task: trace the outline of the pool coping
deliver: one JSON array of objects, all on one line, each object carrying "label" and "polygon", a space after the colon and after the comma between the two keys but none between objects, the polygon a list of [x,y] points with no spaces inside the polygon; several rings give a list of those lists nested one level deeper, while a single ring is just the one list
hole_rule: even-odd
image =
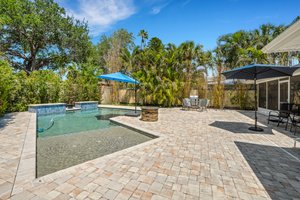
[{"label": "pool coping", "polygon": [[78,101],[80,102],[75,102],[76,105],[76,103],[79,104],[86,104],[97,103],[98,105],[98,101]]},{"label": "pool coping", "polygon": [[110,119],[111,122],[117,124],[135,131],[141,133],[139,134],[143,134],[149,137],[152,137],[152,139],[156,139],[162,137],[162,135],[160,133],[145,129],[141,127],[130,124],[122,121],[123,120],[118,119],[118,117],[115,117]]},{"label": "pool coping", "polygon": [[62,106],[67,104],[65,103],[47,103],[43,104],[29,104],[28,107],[43,107],[56,106],[60,106],[61,105]]},{"label": "pool coping", "polygon": [[36,126],[37,114],[35,113],[30,113],[30,117],[26,132],[25,134],[24,141],[21,151],[21,154],[14,181],[13,186],[11,193],[11,196],[15,194],[23,191],[23,189],[22,185],[26,184],[27,182],[32,181],[36,179]]},{"label": "pool coping", "polygon": [[[118,109],[133,110],[136,108],[134,106],[116,105],[110,105],[100,104],[99,103],[98,108],[103,108]],[[137,110],[141,111],[141,109],[138,105],[137,108]]]},{"label": "pool coping", "polygon": [[[152,137],[152,139],[150,140],[116,152],[93,159],[58,171],[41,177],[36,177],[36,156],[37,124],[37,113],[30,113],[30,117],[26,132],[25,134],[23,146],[22,146],[20,159],[18,167],[13,185],[10,196],[15,195],[23,191],[28,183],[34,184],[38,182],[41,183],[50,179],[51,180],[55,177],[60,177],[74,171],[79,167],[84,166],[90,163],[101,163],[101,161],[106,161],[114,157],[124,154],[160,141],[166,138],[165,136],[160,133],[145,129],[144,128],[127,123],[116,117],[110,119],[111,122],[122,126],[136,131],[142,134]],[[107,108],[126,109],[126,108],[116,107],[115,106],[111,107],[105,106]],[[131,110],[135,108],[127,108],[128,110]]]}]

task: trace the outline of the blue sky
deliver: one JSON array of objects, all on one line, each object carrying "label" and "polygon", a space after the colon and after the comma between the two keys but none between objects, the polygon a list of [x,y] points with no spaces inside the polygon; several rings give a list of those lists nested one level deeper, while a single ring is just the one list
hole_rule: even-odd
[{"label": "blue sky", "polygon": [[159,37],[165,43],[174,43],[177,45],[184,41],[191,40],[204,45],[204,49],[213,49],[216,45],[216,40],[220,35],[237,31],[242,29],[247,30],[251,30],[264,23],[271,23],[277,25],[291,23],[294,18],[300,14],[300,0],[57,0],[58,3],[66,9],[68,13],[79,19],[84,19],[88,21],[90,30],[91,37],[94,43],[98,43],[99,39],[102,34],[110,34],[117,29],[124,28],[133,33],[136,38],[136,42],[140,43],[140,38],[136,37],[141,28],[146,30],[150,37]]}]

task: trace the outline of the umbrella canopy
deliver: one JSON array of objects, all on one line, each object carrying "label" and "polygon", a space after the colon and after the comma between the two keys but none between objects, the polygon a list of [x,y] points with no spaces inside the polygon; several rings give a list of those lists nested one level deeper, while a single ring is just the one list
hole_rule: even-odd
[{"label": "umbrella canopy", "polygon": [[293,67],[280,66],[276,65],[256,64],[253,64],[241,67],[232,70],[226,71],[222,73],[227,79],[239,79],[254,80],[256,77],[256,80],[261,79],[268,78],[272,78],[286,76],[292,76],[295,71],[300,68],[295,66]]},{"label": "umbrella canopy", "polygon": [[222,73],[227,79],[239,79],[254,80],[255,96],[255,123],[254,127],[250,127],[249,130],[256,131],[263,131],[263,129],[257,126],[257,95],[256,80],[260,79],[269,78],[273,78],[287,76],[292,76],[295,71],[300,68],[300,67],[289,67],[273,65],[259,64],[253,64],[241,67],[232,70],[226,71]]},{"label": "umbrella canopy", "polygon": [[98,78],[109,80],[120,82],[129,83],[135,84],[135,112],[133,113],[127,113],[128,116],[138,116],[139,114],[137,112],[137,84],[139,84],[139,81],[136,80],[131,77],[126,75],[119,72],[115,72],[117,73],[106,74],[98,76]]},{"label": "umbrella canopy", "polygon": [[109,80],[120,82],[131,83],[135,84],[139,84],[139,81],[136,80],[131,77],[130,77],[119,72],[115,72],[117,73],[106,74],[98,76],[98,78]]}]

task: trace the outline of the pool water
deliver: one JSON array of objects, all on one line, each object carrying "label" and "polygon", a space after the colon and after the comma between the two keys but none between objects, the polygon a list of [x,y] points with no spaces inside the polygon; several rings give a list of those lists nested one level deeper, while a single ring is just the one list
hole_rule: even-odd
[{"label": "pool water", "polygon": [[116,109],[103,108],[99,109],[86,111],[81,111],[69,112],[65,114],[47,115],[38,117],[38,137],[45,137],[73,133],[91,130],[107,128],[113,126],[110,122],[108,118],[119,116],[131,111],[123,109]]},{"label": "pool water", "polygon": [[125,114],[129,110],[115,109],[101,109],[103,108],[91,111],[79,111],[68,113],[61,115],[38,116],[37,159],[37,177],[43,176],[50,173],[69,167],[121,150],[153,139],[154,137],[114,124],[109,121],[109,118]]}]

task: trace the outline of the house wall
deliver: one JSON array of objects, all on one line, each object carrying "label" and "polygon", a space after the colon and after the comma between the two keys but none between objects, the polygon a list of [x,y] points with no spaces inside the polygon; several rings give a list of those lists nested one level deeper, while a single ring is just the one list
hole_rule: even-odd
[{"label": "house wall", "polygon": [[[291,77],[287,77],[275,78],[266,80],[262,80],[258,82],[258,105],[261,109],[262,110],[266,109],[269,110],[278,110],[280,107],[280,103],[285,102],[291,103],[300,104],[300,73],[296,73],[296,75]],[[259,89],[262,84],[266,84],[266,92],[265,90],[266,96],[266,104],[267,105],[263,106],[264,105],[261,100],[262,95],[261,94],[261,90]],[[270,101],[274,101],[274,94],[276,93],[278,97],[277,102],[277,107],[275,108],[272,107]],[[276,82],[277,80],[278,86],[276,91],[274,91],[274,89],[270,88],[270,83],[272,83]],[[286,98],[282,98],[285,92],[287,92],[287,100],[284,99]],[[285,87],[287,84],[287,90]],[[273,96],[270,95],[273,94]]]}]

